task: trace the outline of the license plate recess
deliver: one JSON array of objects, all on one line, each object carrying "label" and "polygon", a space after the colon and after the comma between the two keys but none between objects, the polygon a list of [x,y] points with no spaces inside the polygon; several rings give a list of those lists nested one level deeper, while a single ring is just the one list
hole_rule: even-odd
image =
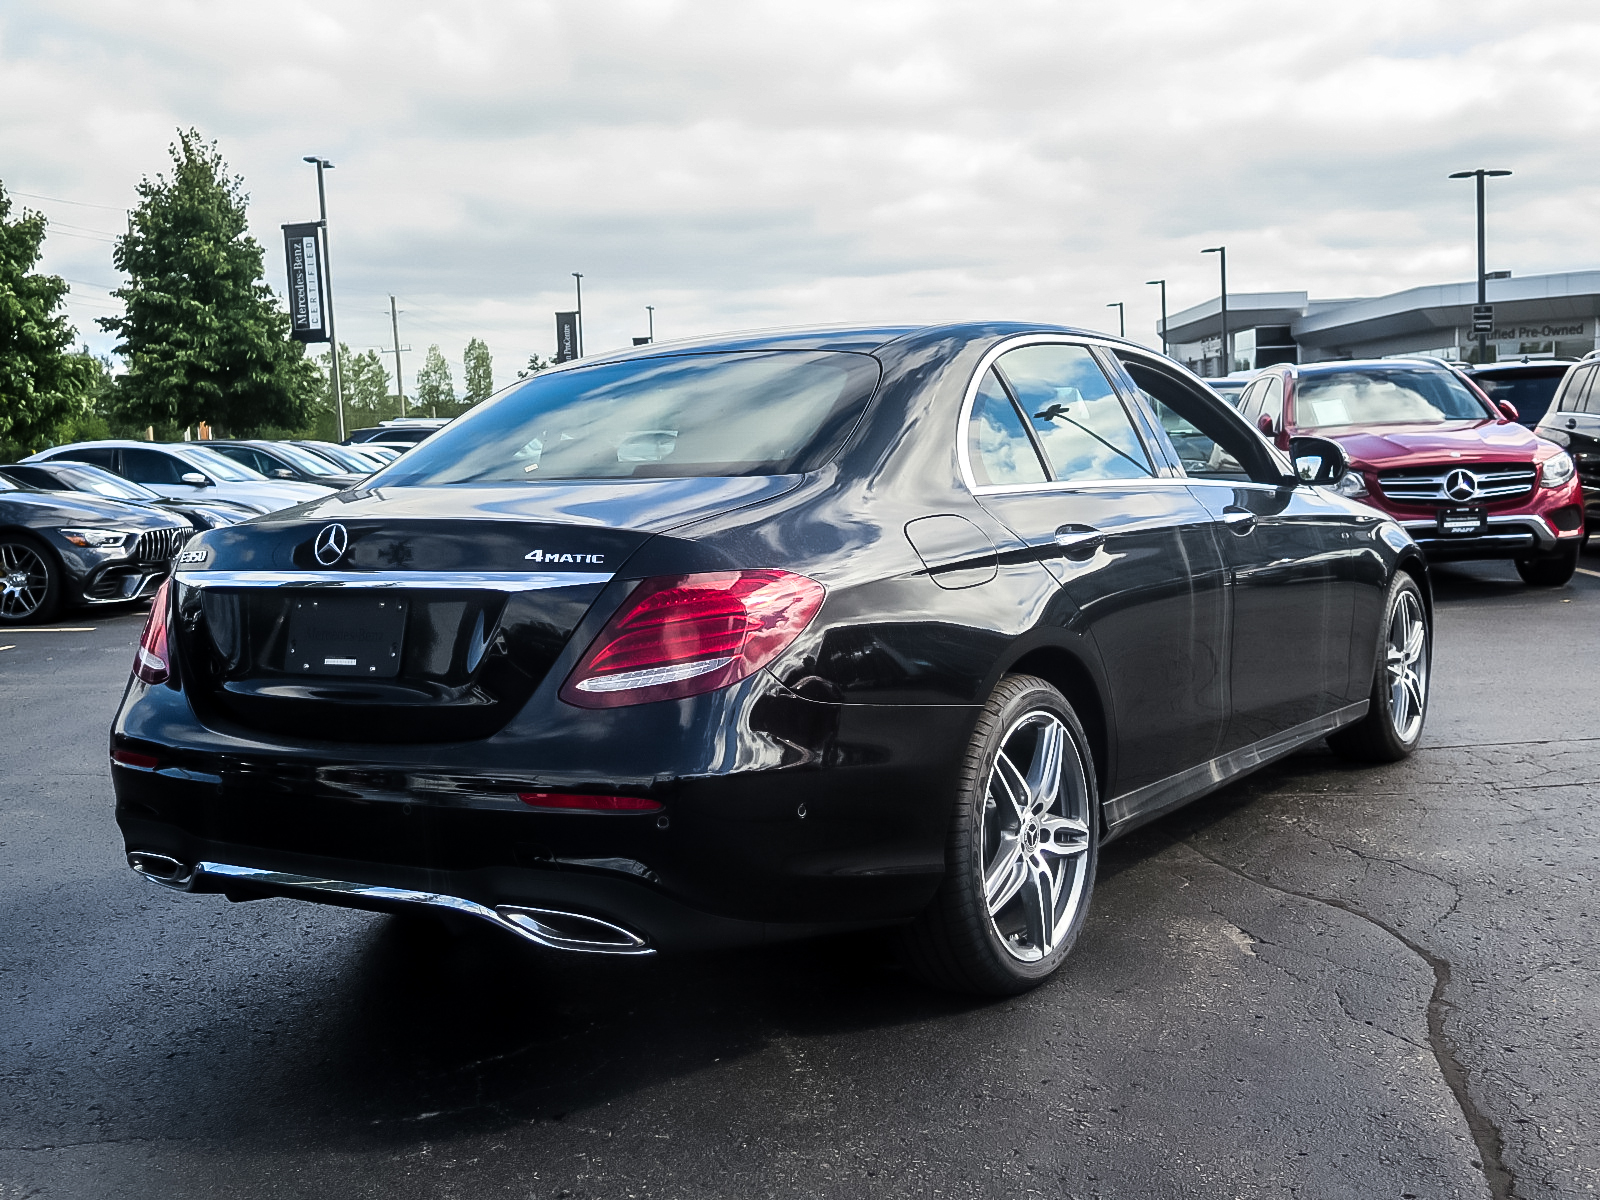
[{"label": "license plate recess", "polygon": [[367,594],[300,596],[289,601],[285,671],[299,675],[357,676],[370,679],[395,677],[399,674],[408,602],[405,598]]},{"label": "license plate recess", "polygon": [[1487,528],[1487,513],[1483,507],[1459,507],[1442,509],[1438,516],[1438,529],[1441,536],[1452,537],[1472,536],[1484,534]]}]

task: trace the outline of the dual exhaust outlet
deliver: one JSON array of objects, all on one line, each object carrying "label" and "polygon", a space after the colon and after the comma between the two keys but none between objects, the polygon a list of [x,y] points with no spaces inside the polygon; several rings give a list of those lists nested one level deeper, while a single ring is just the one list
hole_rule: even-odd
[{"label": "dual exhaust outlet", "polygon": [[452,911],[479,918],[548,950],[620,955],[649,955],[655,952],[642,936],[617,924],[590,915],[551,909],[516,906],[489,907],[464,898],[400,888],[391,888],[211,862],[186,863],[163,853],[135,850],[126,855],[130,868],[153,883],[178,891],[227,891],[229,883],[264,894],[323,901],[382,911],[428,908]]}]

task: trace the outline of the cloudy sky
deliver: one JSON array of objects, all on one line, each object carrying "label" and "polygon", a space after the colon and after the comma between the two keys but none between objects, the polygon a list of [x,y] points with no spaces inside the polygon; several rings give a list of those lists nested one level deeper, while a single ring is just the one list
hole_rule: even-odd
[{"label": "cloudy sky", "polygon": [[388,294],[399,296],[408,379],[430,342],[458,364],[468,336],[487,339],[502,383],[530,352],[553,352],[553,310],[571,306],[572,272],[583,271],[588,350],[628,344],[655,305],[658,337],[814,321],[1018,317],[1116,330],[1115,300],[1126,302],[1129,335],[1154,344],[1159,295],[1143,281],[1166,276],[1173,311],[1215,295],[1215,261],[1201,247],[1228,244],[1231,291],[1304,290],[1323,297],[1370,294],[1472,276],[1472,186],[1445,175],[1481,165],[1517,172],[1491,184],[1490,267],[1523,274],[1600,265],[1600,6],[1589,0],[1506,3],[1412,0],[1119,0],[1118,4],[1025,0],[496,0],[231,3],[224,0],[6,0],[0,7],[0,180],[53,222],[44,265],[73,281],[72,317],[92,346],[110,348],[92,320],[115,310],[111,244],[141,176],[163,170],[176,126],[199,128],[247,181],[254,232],[268,247],[268,281],[283,290],[280,224],[315,217],[315,175],[301,155],[326,156],[339,331],[356,348],[388,346]]}]

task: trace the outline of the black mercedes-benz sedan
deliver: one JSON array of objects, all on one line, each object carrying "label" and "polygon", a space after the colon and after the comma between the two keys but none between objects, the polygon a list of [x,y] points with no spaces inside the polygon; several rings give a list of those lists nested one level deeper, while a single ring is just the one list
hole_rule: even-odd
[{"label": "black mercedes-benz sedan", "polygon": [[1403,758],[1420,740],[1428,698],[1432,606],[1425,563],[1408,535],[1380,513],[1334,494],[1346,461],[1336,443],[1306,437],[1285,458],[1201,382],[1168,360],[1128,343],[1066,328],[997,324],[785,331],[652,346],[563,365],[473,410],[358,488],[193,539],[154,608],[110,739],[118,816],[132,868],[166,887],[246,899],[278,895],[378,910],[437,909],[472,915],[546,948],[622,955],[780,939],[862,926],[896,926],[911,967],[936,984],[990,994],[1027,989],[1057,968],[1083,927],[1103,843],[1253,768],[1319,739],[1369,761]]},{"label": "black mercedes-benz sedan", "polygon": [[64,607],[125,602],[150,596],[162,584],[174,556],[192,531],[188,523],[172,514],[101,497],[38,490],[0,476],[0,627],[52,621]]}]

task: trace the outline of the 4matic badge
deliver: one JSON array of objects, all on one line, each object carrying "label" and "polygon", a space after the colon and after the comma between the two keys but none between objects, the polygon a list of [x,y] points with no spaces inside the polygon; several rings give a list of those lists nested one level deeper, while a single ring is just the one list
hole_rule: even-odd
[{"label": "4matic badge", "polygon": [[580,554],[552,552],[540,550],[534,550],[525,555],[526,560],[548,564],[603,564],[605,556],[601,554]]}]

